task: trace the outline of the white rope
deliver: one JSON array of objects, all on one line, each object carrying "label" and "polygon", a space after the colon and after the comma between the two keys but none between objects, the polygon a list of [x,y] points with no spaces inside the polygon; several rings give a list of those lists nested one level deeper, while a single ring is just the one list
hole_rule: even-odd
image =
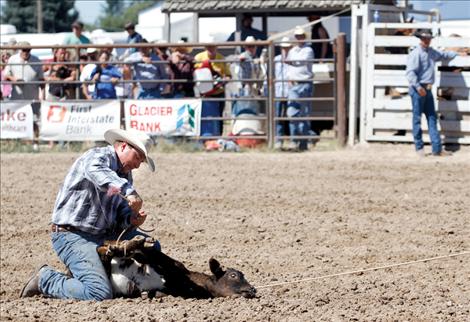
[{"label": "white rope", "polygon": [[274,40],[290,34],[292,33],[299,27],[304,29],[327,20],[331,18],[351,10],[350,6],[349,8],[343,9],[344,10],[338,12],[322,18],[305,24],[304,25],[296,26],[296,27],[280,33],[275,34],[271,36],[270,36],[268,40]]},{"label": "white rope", "polygon": [[348,275],[378,270],[408,265],[436,260],[444,259],[448,258],[461,256],[470,254],[470,251],[465,251],[463,252],[454,254],[438,256],[434,257],[417,260],[399,263],[370,268],[344,272],[326,275],[315,277],[285,282],[281,282],[267,285],[259,286],[255,287],[258,289],[271,287],[284,285],[317,280],[333,277]]}]

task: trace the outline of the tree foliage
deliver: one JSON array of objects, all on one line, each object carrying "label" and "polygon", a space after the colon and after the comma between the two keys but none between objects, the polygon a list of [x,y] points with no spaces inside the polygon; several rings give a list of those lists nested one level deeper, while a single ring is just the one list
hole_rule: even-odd
[{"label": "tree foliage", "polygon": [[[103,9],[105,9],[106,15],[100,18],[100,27],[106,30],[111,31],[123,31],[124,25],[129,22],[137,23],[138,17],[138,13],[143,10],[152,6],[158,2],[157,0],[149,0],[133,1],[129,6],[125,7],[119,7],[115,5],[115,1],[111,0],[107,0],[107,6]],[[121,10],[117,13],[112,13],[113,10]],[[122,1],[121,4],[125,4]]]},{"label": "tree foliage", "polygon": [[[71,31],[71,25],[74,20],[78,19],[79,15],[78,11],[74,9],[75,0],[58,1],[56,0],[42,0],[43,31],[49,33]],[[33,33],[37,32],[37,1],[25,0],[7,0],[3,12],[2,23],[7,24],[12,24],[17,28],[18,32],[29,33]]]}]

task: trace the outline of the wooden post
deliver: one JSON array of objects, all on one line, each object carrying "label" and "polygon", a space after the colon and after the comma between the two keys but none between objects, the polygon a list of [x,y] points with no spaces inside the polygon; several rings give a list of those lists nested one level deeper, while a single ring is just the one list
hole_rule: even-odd
[{"label": "wooden post", "polygon": [[346,107],[345,80],[346,68],[345,55],[346,37],[345,33],[339,33],[336,39],[336,70],[337,74],[336,89],[336,100],[337,104],[336,108],[337,122],[337,133],[338,141],[340,146],[345,146],[347,137],[347,128]]},{"label": "wooden post", "polygon": [[42,0],[37,0],[37,31],[38,33],[42,33],[44,32],[43,27],[43,5]]}]

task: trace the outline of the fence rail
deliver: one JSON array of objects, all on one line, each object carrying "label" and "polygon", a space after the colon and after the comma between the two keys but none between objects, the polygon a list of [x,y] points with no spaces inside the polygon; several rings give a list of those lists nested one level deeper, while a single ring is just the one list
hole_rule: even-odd
[{"label": "fence rail", "polygon": [[[345,142],[345,124],[339,126],[337,121],[346,122],[344,118],[338,119],[338,115],[345,114],[346,108],[343,98],[338,100],[338,96],[345,95],[344,90],[338,90],[337,86],[344,86],[345,72],[344,68],[338,69],[338,65],[345,66],[345,55],[344,50],[345,44],[344,35],[340,35],[337,39],[319,40],[304,40],[310,43],[332,43],[340,50],[336,50],[333,58],[322,59],[316,58],[308,60],[287,60],[283,62],[292,63],[300,62],[307,63],[316,63],[320,62],[329,64],[334,63],[327,74],[307,81],[315,83],[330,84],[333,88],[333,95],[329,96],[300,98],[295,101],[321,102],[332,103],[328,109],[330,115],[315,115],[315,104],[313,108],[313,115],[301,117],[275,116],[275,103],[288,101],[287,97],[275,97],[274,88],[276,83],[305,81],[300,79],[276,79],[274,73],[274,59],[277,48],[282,43],[271,41],[256,41],[251,44],[266,48],[266,56],[263,61],[256,61],[260,68],[264,66],[265,74],[263,78],[249,78],[225,79],[221,81],[227,86],[258,83],[264,84],[267,90],[267,96],[260,94],[248,96],[227,95],[223,97],[199,97],[204,102],[210,102],[221,101],[229,103],[248,101],[265,103],[264,109],[256,115],[242,118],[227,114],[217,117],[201,117],[201,121],[214,121],[259,120],[264,122],[265,135],[256,135],[251,137],[265,140],[271,148],[276,140],[289,138],[293,139],[318,138],[316,135],[308,136],[303,135],[277,136],[275,132],[276,124],[283,121],[317,121],[322,120],[333,121],[333,125],[340,142]],[[167,48],[190,47],[194,50],[212,46],[223,48],[232,48],[237,52],[240,47],[248,44],[244,42],[219,42],[217,43],[183,43],[148,44],[76,45],[34,46],[0,46],[1,50],[43,49],[48,48],[52,50],[59,49],[65,49],[74,52],[75,61],[30,62],[26,64],[47,66],[49,68],[59,65],[69,66],[76,71],[74,79],[63,80],[51,79],[32,81],[15,80],[6,82],[2,78],[1,85],[19,86],[24,85],[36,85],[45,86],[61,84],[73,86],[75,93],[73,100],[80,102],[86,101],[80,95],[80,85],[94,85],[93,81],[80,81],[80,68],[87,64],[99,64],[99,61],[80,61],[80,53],[89,48],[103,49],[116,48]],[[121,79],[116,83],[122,86],[126,84],[181,84],[194,83],[193,79],[167,79],[144,80],[130,79]],[[239,64],[241,59],[229,57],[223,59],[211,60],[211,62]],[[114,60],[109,63],[121,66],[135,64],[122,60]],[[227,138],[226,134],[218,136],[195,137],[198,139]],[[15,66],[24,65],[24,63],[1,63],[2,67],[8,65]],[[157,64],[167,64],[167,61],[151,61]],[[202,80],[201,83],[208,82],[213,82],[213,80]],[[300,43],[293,39],[292,44]],[[31,100],[32,103],[38,103],[38,100]],[[244,134],[244,138],[250,138]]]}]

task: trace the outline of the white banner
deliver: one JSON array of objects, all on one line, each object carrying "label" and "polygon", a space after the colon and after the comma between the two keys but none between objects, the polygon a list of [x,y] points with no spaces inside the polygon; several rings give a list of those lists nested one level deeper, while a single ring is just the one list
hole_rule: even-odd
[{"label": "white banner", "polygon": [[1,102],[1,122],[0,139],[33,139],[33,113],[32,108],[30,103],[20,102]]},{"label": "white banner", "polygon": [[42,101],[41,106],[41,121],[40,138],[43,140],[49,140],[82,141],[86,140],[91,141],[97,141],[104,140],[104,132],[109,129],[120,128],[120,102],[116,100],[111,101],[89,102],[63,102],[65,101],[54,102]]},{"label": "white banner", "polygon": [[126,129],[132,128],[146,133],[150,135],[179,136],[200,136],[200,119],[202,102],[198,99],[191,99],[169,100],[159,99],[157,100],[126,100],[124,103],[124,112]]}]

